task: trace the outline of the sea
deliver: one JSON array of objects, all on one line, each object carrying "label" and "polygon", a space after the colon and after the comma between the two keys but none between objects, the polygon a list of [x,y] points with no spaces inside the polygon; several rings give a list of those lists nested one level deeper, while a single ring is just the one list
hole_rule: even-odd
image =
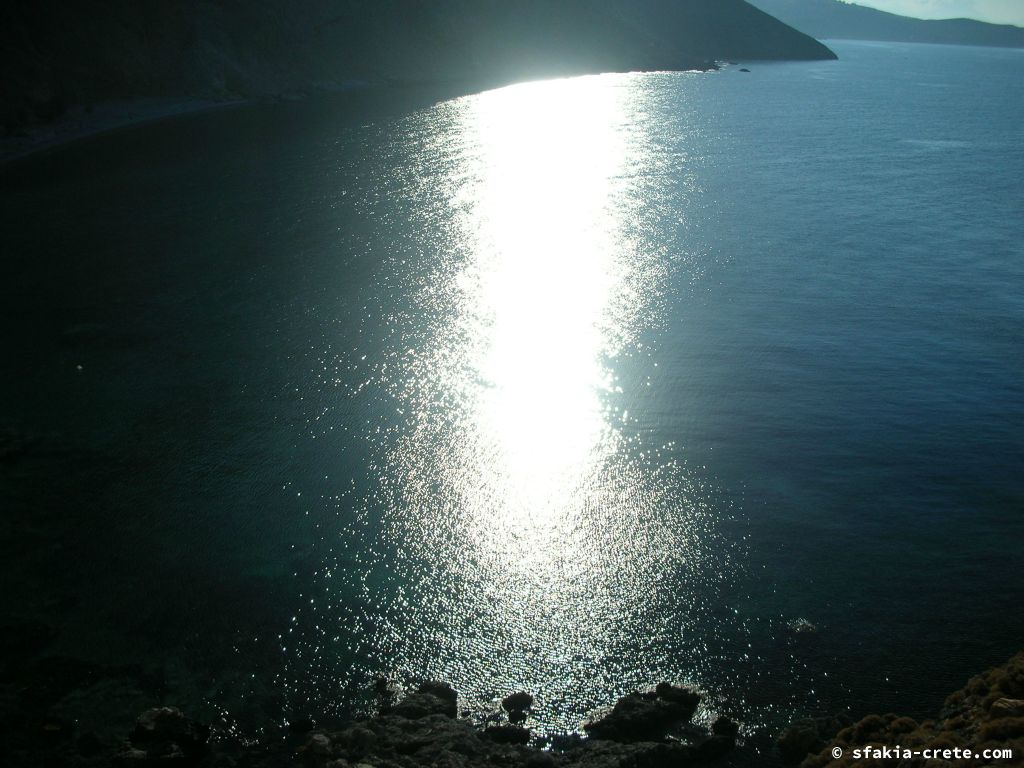
[{"label": "sea", "polygon": [[195,114],[87,139],[0,170],[2,349],[0,388],[0,565],[7,669],[52,712],[94,732],[124,732],[145,705],[171,703],[243,740],[271,736],[299,714],[332,723],[375,710],[380,678],[407,687],[429,678],[452,682],[468,717],[485,722],[514,690],[536,695],[529,725],[537,735],[571,733],[622,695],[667,680],[705,691],[699,719],[729,712],[752,740],[806,714],[889,712],[934,717],[948,692],[1021,649],[1024,627],[1024,50],[832,40],[839,61],[725,64],[720,71],[612,74],[520,84],[455,98],[418,88],[372,91]]}]

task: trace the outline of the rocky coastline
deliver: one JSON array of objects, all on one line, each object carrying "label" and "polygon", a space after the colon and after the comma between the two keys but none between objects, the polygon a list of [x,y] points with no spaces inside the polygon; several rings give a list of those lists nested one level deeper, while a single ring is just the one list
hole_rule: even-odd
[{"label": "rocky coastline", "polygon": [[[501,710],[481,723],[459,709],[458,692],[447,682],[426,681],[405,694],[383,678],[377,685],[379,705],[376,715],[334,727],[318,727],[312,717],[294,717],[278,736],[256,743],[239,741],[194,720],[172,705],[151,708],[142,713],[124,740],[106,743],[90,733],[76,733],[74,723],[41,720],[27,741],[7,738],[7,765],[64,768],[156,768],[392,768],[504,766],[511,768],[658,768],[727,765],[781,765],[811,768],[897,764],[904,768],[955,764],[909,756],[897,761],[857,754],[865,747],[900,747],[907,750],[971,750],[976,757],[956,760],[956,766],[1018,765],[1024,763],[1024,655],[1022,651],[1003,665],[971,678],[963,688],[950,695],[936,718],[920,721],[894,714],[870,715],[855,722],[841,715],[798,720],[779,734],[770,748],[755,754],[738,742],[742,724],[721,714],[705,725],[693,721],[703,698],[698,690],[666,683],[622,697],[613,707],[584,725],[582,734],[554,737],[535,734],[527,725],[535,700],[527,691],[514,692],[501,702]],[[1012,750],[1013,758],[994,760],[979,756],[988,749]]]},{"label": "rocky coastline", "polygon": [[[721,715],[706,729],[691,721],[702,699],[698,691],[664,682],[651,691],[635,692],[621,698],[612,709],[584,726],[584,734],[540,738],[524,725],[534,702],[532,695],[521,690],[502,700],[502,714],[490,718],[482,727],[458,709],[458,694],[450,684],[428,680],[404,696],[398,696],[383,679],[380,684],[383,699],[378,715],[335,729],[317,728],[311,718],[297,718],[288,725],[288,737],[250,748],[209,740],[211,729],[170,706],[144,711],[128,737],[109,758],[109,764],[123,768],[158,766],[244,766],[248,768],[274,768],[278,766],[303,766],[307,768],[414,768],[421,766],[464,768],[499,765],[532,768],[640,766],[713,766],[735,749],[740,724]],[[68,765],[83,765],[72,757]]]}]

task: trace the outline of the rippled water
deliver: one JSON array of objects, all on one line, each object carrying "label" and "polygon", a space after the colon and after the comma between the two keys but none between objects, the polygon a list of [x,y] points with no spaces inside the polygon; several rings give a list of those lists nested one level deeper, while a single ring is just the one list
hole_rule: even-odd
[{"label": "rippled water", "polygon": [[[450,679],[477,713],[521,687],[538,694],[537,728],[566,731],[623,692],[667,678],[705,686],[712,706],[739,712],[750,731],[816,709],[932,711],[965,676],[1018,650],[1021,594],[1022,246],[1021,52],[928,46],[838,43],[839,62],[751,66],[751,73],[609,75],[520,85],[419,108],[388,107],[348,117],[329,107],[285,106],[203,116],[87,143],[7,175],[3,221],[13,244],[5,299],[29,321],[3,338],[25,374],[5,382],[6,419],[50,448],[10,467],[2,478],[31,547],[4,544],[25,587],[12,610],[52,617],[62,629],[57,649],[89,657],[163,659],[174,695],[213,706],[248,732],[261,717],[368,707],[373,677]],[[59,477],[41,493],[39,476]]]},{"label": "rippled water", "polygon": [[[634,76],[606,76],[512,87],[443,105],[406,122],[411,141],[397,149],[411,176],[402,182],[396,217],[414,222],[409,249],[428,255],[418,265],[403,256],[392,266],[409,305],[398,312],[390,303],[372,325],[394,330],[366,352],[367,386],[383,388],[396,412],[391,434],[380,442],[380,497],[367,512],[377,527],[361,548],[381,553],[368,567],[378,582],[365,632],[381,663],[399,673],[457,678],[462,691],[487,700],[514,686],[538,692],[553,723],[566,726],[597,698],[647,679],[651,672],[636,665],[636,654],[659,661],[660,674],[687,675],[700,660],[700,651],[679,641],[706,634],[712,597],[729,575],[733,544],[719,535],[716,520],[723,512],[667,445],[648,445],[629,413],[623,370],[640,351],[643,335],[663,323],[664,299],[673,279],[696,271],[701,253],[673,252],[650,238],[662,223],[682,224],[694,211],[671,210],[694,193],[690,173],[658,174],[651,161],[663,132],[645,119],[658,82]],[[341,565],[321,582],[327,595],[355,574]],[[337,613],[313,607],[325,626],[337,626]],[[347,546],[355,530],[340,534]]]}]

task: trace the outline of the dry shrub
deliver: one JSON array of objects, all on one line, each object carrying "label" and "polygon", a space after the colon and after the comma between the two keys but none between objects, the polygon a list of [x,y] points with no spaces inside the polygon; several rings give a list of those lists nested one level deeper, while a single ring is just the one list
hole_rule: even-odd
[{"label": "dry shrub", "polygon": [[1010,718],[1003,718],[987,722],[981,726],[979,734],[982,740],[987,741],[1002,741],[1017,738],[1024,738],[1024,717],[1012,717]]}]

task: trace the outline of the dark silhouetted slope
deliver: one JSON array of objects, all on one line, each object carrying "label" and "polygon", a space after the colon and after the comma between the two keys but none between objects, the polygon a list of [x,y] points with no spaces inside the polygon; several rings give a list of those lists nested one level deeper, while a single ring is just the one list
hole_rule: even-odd
[{"label": "dark silhouetted slope", "polygon": [[835,57],[826,47],[740,0],[436,0],[307,0],[299,4],[273,0],[99,0],[87,4],[73,0],[14,0],[0,9],[0,64],[3,74],[0,119],[8,131],[58,115],[65,105],[124,98],[266,96],[336,87],[352,80],[422,82],[459,81],[488,84],[542,76],[618,70],[689,69],[715,59],[818,59]]},{"label": "dark silhouetted slope", "polygon": [[836,0],[749,0],[753,4],[788,24],[817,38],[852,39],[1006,47],[1024,47],[1024,28],[1008,25],[996,25],[969,19],[923,20],[902,16]]}]

